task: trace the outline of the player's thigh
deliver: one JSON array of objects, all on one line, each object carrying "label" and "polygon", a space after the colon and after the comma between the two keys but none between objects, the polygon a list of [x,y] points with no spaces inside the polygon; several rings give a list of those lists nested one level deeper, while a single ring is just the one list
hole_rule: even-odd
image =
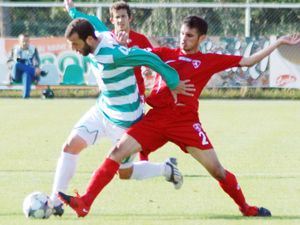
[{"label": "player's thigh", "polygon": [[87,147],[87,144],[85,140],[79,136],[77,135],[73,135],[75,136],[70,136],[64,144],[63,147],[63,151],[67,153],[74,154],[78,154],[84,149]]},{"label": "player's thigh", "polygon": [[110,139],[113,145],[116,145],[120,140],[124,133],[126,132],[127,128],[122,127],[118,126],[117,125],[112,123],[108,120],[104,118],[103,119],[103,123],[105,135],[108,139]]},{"label": "player's thigh", "polygon": [[126,167],[127,168],[131,166],[130,164],[131,164],[134,158],[136,153],[141,151],[141,146],[134,138],[129,135],[128,135],[125,133],[122,137],[118,144],[114,146],[110,152],[108,157],[115,161],[120,163],[120,165],[123,161],[123,164],[128,164],[127,166],[123,165],[122,168]]},{"label": "player's thigh", "polygon": [[204,166],[204,167],[211,175],[217,179],[221,179],[225,177],[225,171],[220,162],[214,149],[213,148],[211,149],[203,150],[195,147],[187,146],[186,149],[190,155],[194,158],[200,163]]},{"label": "player's thigh", "polygon": [[190,119],[192,120],[187,120],[177,121],[177,123],[174,123],[168,128],[167,132],[168,138],[170,140],[177,145],[185,152],[187,152],[186,146],[192,146],[202,150],[212,149],[213,147],[206,133],[202,127],[200,122],[196,119]]},{"label": "player's thigh", "polygon": [[72,139],[73,139],[79,136],[80,138],[86,142],[86,146],[92,145],[96,143],[100,138],[106,136],[105,128],[104,119],[102,115],[97,109],[94,105],[93,107],[92,107],[85,113],[75,125],[72,130],[68,138],[67,143],[72,143]]},{"label": "player's thigh", "polygon": [[147,117],[144,117],[143,119],[128,129],[126,133],[134,139],[141,147],[144,154],[144,155],[148,155],[164,145],[168,141],[164,133],[163,129],[155,125],[151,120],[147,120]]}]

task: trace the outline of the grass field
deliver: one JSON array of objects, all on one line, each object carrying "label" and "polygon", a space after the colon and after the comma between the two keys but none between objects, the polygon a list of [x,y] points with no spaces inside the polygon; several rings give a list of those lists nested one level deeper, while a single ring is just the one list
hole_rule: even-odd
[{"label": "grass field", "polygon": [[[181,190],[176,190],[162,178],[142,181],[121,181],[117,178],[103,191],[101,196],[96,200],[89,216],[78,220],[70,209],[66,208],[65,215],[61,218],[52,217],[47,220],[27,220],[22,213],[22,201],[27,194],[36,190],[50,193],[56,161],[60,153],[60,148],[73,125],[82,114],[94,103],[94,99],[29,100],[13,99],[0,99],[0,116],[1,120],[0,133],[0,225],[27,225],[31,224],[72,225],[82,224],[89,225],[150,225],[154,224],[165,225],[264,225],[300,225],[300,101],[203,100],[200,104],[200,115],[203,125],[215,147],[220,160],[225,167],[235,173],[249,203],[267,207],[272,211],[273,218],[243,218],[230,198],[225,195],[214,180],[208,176],[207,172],[188,155],[184,155],[174,145],[169,144],[151,156],[151,161],[161,161],[170,156],[178,157],[180,168],[184,175],[184,184]],[[82,153],[77,173],[70,186],[70,194],[75,187],[82,192],[94,168],[100,164],[110,146],[109,141],[105,140],[96,146],[91,147]]]}]

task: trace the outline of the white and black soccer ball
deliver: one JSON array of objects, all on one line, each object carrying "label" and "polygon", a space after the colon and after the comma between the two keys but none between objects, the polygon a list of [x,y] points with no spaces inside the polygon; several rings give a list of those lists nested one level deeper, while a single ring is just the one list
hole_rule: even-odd
[{"label": "white and black soccer ball", "polygon": [[51,209],[49,198],[47,194],[40,192],[33,192],[26,196],[26,197],[23,202],[23,211],[26,217],[29,218],[41,219],[45,219],[49,218],[52,213],[52,207]]}]

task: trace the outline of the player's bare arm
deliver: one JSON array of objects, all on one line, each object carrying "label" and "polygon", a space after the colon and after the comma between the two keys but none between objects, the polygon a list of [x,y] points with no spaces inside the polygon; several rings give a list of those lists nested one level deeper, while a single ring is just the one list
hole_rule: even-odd
[{"label": "player's bare arm", "polygon": [[278,39],[278,40],[267,47],[256,53],[248,57],[243,57],[241,61],[240,62],[240,66],[244,66],[249,67],[254,65],[261,61],[264,58],[269,55],[277,48],[282,45],[295,45],[300,43],[300,35],[298,34],[292,34],[294,35],[290,35],[284,36]]}]

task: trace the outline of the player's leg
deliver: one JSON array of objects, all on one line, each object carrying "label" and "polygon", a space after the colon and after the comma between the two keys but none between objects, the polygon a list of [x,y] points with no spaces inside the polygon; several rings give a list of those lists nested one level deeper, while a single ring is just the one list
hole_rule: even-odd
[{"label": "player's leg", "polygon": [[117,145],[113,147],[109,155],[100,166],[94,172],[89,182],[85,192],[82,196],[70,196],[63,193],[59,191],[59,197],[64,203],[68,205],[77,213],[78,217],[83,217],[87,215],[92,204],[95,199],[98,195],[103,189],[113,178],[115,174],[116,174],[123,159],[141,150],[141,146],[135,139],[125,133]]},{"label": "player's leg", "polygon": [[54,207],[54,215],[58,215],[60,216],[63,214],[62,203],[57,197],[57,192],[61,191],[63,192],[67,191],[70,182],[76,171],[77,166],[79,158],[79,154],[83,149],[87,147],[87,144],[84,139],[77,135],[73,136],[70,136],[64,144],[62,148],[61,154],[57,162],[52,190],[50,198]]},{"label": "player's leg", "polygon": [[161,176],[165,177],[166,181],[171,182],[173,185],[175,189],[180,189],[183,183],[183,177],[180,171],[177,166],[177,159],[172,157],[169,158],[164,161],[166,162],[160,163],[156,163],[148,161],[142,160],[143,161],[134,162],[128,165],[128,162],[124,164],[122,163],[118,172],[120,180],[121,179],[129,179],[142,180]]},{"label": "player's leg", "polygon": [[[164,162],[160,163],[156,163],[148,161],[142,160],[144,161],[134,162],[135,156],[131,155],[131,156],[123,160],[121,164],[120,168],[118,172],[121,179],[131,179],[140,180],[147,179],[155,177],[163,176],[167,181],[172,183],[175,189],[179,189],[183,183],[183,177],[181,173],[177,167],[177,160],[174,158],[167,158]],[[156,129],[163,130],[153,124],[153,120],[148,114],[142,120],[127,130],[127,133],[132,137],[133,137],[146,148],[155,150],[159,148],[164,145],[167,141]],[[140,155],[144,155],[144,158],[148,158],[149,151],[140,151]]]},{"label": "player's leg", "polygon": [[118,144],[113,147],[111,152],[104,162],[94,173],[86,191],[87,192],[82,196],[89,207],[100,192],[110,181],[119,169],[122,160],[140,151],[141,151],[141,145],[132,137],[125,133],[122,137]]},{"label": "player's leg", "polygon": [[200,163],[204,166],[209,173],[218,181],[221,187],[235,202],[244,216],[271,216],[271,212],[263,207],[259,208],[255,206],[249,206],[246,201],[243,193],[241,187],[240,187],[234,174],[224,169],[218,159],[214,149],[203,150],[193,147],[187,147],[188,152]]},{"label": "player's leg", "polygon": [[[176,166],[177,162],[176,159],[171,159],[173,160],[168,159],[163,163],[156,163],[145,161],[134,162],[136,154],[129,156],[122,160],[119,171],[118,172],[120,179],[132,179],[141,180],[159,176],[165,176],[168,181],[174,180],[173,177],[176,176],[176,178],[181,175],[179,171]],[[110,138],[113,144],[117,144],[120,139],[126,130],[115,125],[108,121],[106,121],[105,124],[107,136]],[[152,134],[151,131],[147,130],[143,128],[145,121],[142,123],[136,124],[135,129],[144,130],[144,131],[141,136],[147,136],[147,137],[151,136],[152,140],[156,143],[155,148],[157,148],[165,144],[166,142],[165,140],[161,140],[159,134],[158,138],[156,137],[157,133]],[[136,137],[136,134],[132,134],[130,135]],[[135,133],[141,134],[139,131]],[[143,152],[145,157],[147,154]],[[176,188],[179,188],[178,183]]]},{"label": "player's leg", "polygon": [[59,215],[60,217],[63,213],[62,207],[62,202],[58,199],[57,194],[59,192],[66,192],[69,184],[71,180],[75,173],[77,166],[80,152],[90,145],[94,144],[100,137],[104,136],[103,131],[103,126],[101,122],[102,117],[99,117],[99,113],[95,107],[92,107],[78,122],[74,127],[62,148],[61,154],[58,160],[52,189],[52,193],[50,197],[53,203],[54,207],[54,215]]},{"label": "player's leg", "polygon": [[[243,214],[249,216],[257,215],[266,216],[268,213],[260,213],[259,208],[255,207],[251,207],[247,204],[241,188],[240,187],[234,175],[228,171],[224,169],[220,162],[206,133],[203,129],[200,122],[198,118],[193,117],[189,120],[178,121],[175,127],[171,127],[168,134],[171,140],[173,140],[182,150],[191,154],[197,161],[203,165],[206,169],[219,183],[222,188],[235,202],[239,207]],[[266,210],[263,207],[262,210]]]}]

